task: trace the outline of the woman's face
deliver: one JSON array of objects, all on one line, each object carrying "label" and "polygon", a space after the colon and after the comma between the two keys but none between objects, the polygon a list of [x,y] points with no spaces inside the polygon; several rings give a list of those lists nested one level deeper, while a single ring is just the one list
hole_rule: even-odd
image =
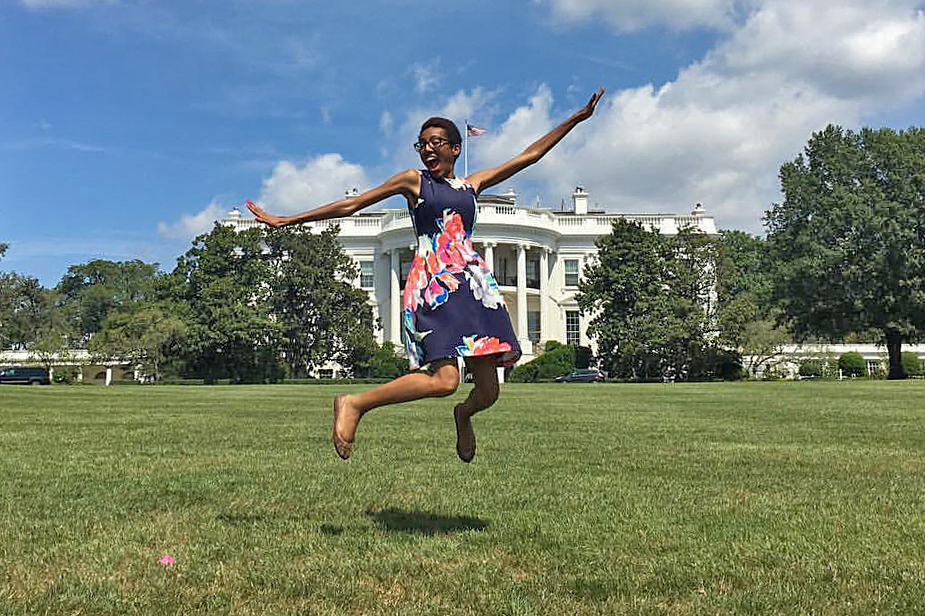
[{"label": "woman's face", "polygon": [[438,127],[428,127],[420,134],[419,139],[426,143],[419,153],[421,160],[432,175],[439,177],[454,177],[455,160],[459,156],[461,149],[460,144],[450,145],[446,129]]}]

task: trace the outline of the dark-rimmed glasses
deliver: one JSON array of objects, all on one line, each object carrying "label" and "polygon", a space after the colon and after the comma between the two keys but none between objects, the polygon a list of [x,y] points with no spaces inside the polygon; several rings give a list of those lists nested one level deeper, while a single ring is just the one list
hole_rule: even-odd
[{"label": "dark-rimmed glasses", "polygon": [[412,144],[415,151],[420,152],[428,145],[435,151],[445,144],[450,144],[449,140],[438,136],[434,136],[427,140],[420,139],[416,142]]}]

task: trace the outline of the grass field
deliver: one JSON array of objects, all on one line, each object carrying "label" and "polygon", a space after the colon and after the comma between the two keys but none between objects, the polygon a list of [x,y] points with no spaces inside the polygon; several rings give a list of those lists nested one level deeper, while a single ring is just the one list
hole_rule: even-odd
[{"label": "grass field", "polygon": [[[376,411],[363,420],[354,457],[342,463],[330,445],[330,386],[0,388],[0,614],[389,614],[925,614],[925,381],[647,385],[505,385],[498,405],[475,418],[479,454],[470,466],[456,460],[451,407],[456,398],[426,401]],[[173,565],[157,562],[166,553],[177,559]]]}]

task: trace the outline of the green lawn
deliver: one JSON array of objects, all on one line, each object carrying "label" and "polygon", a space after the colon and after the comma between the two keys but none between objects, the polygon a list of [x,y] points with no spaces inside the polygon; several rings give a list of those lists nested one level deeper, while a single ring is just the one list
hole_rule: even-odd
[{"label": "green lawn", "polygon": [[[330,443],[330,400],[341,388],[318,386],[0,388],[0,614],[161,614],[525,614],[925,614],[925,381],[640,385],[504,385],[498,405],[475,418],[479,449],[469,466],[455,458],[451,404],[462,395],[378,410],[366,417],[351,461],[339,461]],[[176,557],[174,565],[158,564],[164,553]]]}]

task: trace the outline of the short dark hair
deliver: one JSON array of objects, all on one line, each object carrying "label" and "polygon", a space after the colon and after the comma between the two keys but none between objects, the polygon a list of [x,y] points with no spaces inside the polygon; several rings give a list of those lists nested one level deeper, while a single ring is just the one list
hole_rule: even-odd
[{"label": "short dark hair", "polygon": [[437,127],[445,130],[449,139],[451,145],[461,145],[461,134],[454,122],[446,118],[440,117],[432,117],[425,121],[420,130],[419,135],[425,130],[430,127]]}]

